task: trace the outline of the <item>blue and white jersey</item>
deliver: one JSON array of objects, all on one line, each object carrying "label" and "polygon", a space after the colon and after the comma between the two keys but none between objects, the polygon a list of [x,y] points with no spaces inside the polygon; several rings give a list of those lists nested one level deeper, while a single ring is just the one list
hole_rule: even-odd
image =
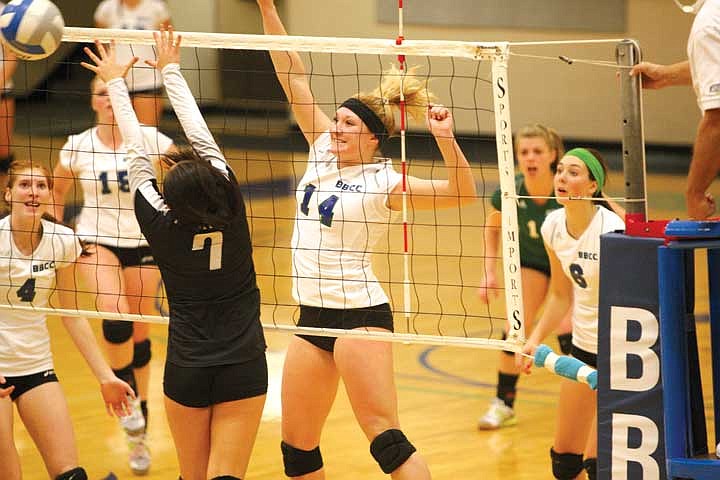
[{"label": "blue and white jersey", "polygon": [[[55,287],[56,270],[71,266],[80,255],[81,246],[73,231],[67,227],[42,219],[43,236],[36,249],[29,255],[23,254],[15,245],[10,227],[10,215],[0,220],[0,297],[5,305],[46,307]],[[0,310],[0,373],[5,376],[20,376],[42,372],[53,368],[49,335],[46,324],[46,314],[41,312]]]},{"label": "blue and white jersey", "polygon": [[597,353],[598,345],[597,327],[598,323],[600,248],[600,235],[625,228],[623,220],[615,213],[599,205],[591,223],[579,238],[572,237],[566,229],[566,212],[564,208],[553,211],[546,218],[541,228],[542,237],[548,248],[553,251],[560,261],[564,273],[573,284],[573,344],[581,349],[591,353]]},{"label": "blue and white jersey", "polygon": [[388,299],[371,267],[371,254],[379,239],[384,238],[395,213],[388,208],[388,195],[403,178],[393,169],[391,161],[387,159],[374,163],[351,166],[338,169],[336,156],[330,152],[331,140],[329,132],[324,132],[316,141],[310,151],[307,169],[296,190],[297,205],[292,243],[293,296],[301,305],[342,309],[367,307],[387,303]]},{"label": "blue and white jersey", "polygon": [[[98,137],[96,126],[79,134],[70,136],[60,152],[59,157],[60,165],[71,172],[81,187],[84,199],[83,206],[77,222],[76,231],[81,238],[89,242],[113,247],[134,248],[147,245],[134,214],[133,199],[129,187],[127,150],[125,144],[121,144],[116,150],[106,145]],[[146,151],[149,157],[155,159],[172,146],[172,140],[154,127],[143,126],[142,131]]]}]

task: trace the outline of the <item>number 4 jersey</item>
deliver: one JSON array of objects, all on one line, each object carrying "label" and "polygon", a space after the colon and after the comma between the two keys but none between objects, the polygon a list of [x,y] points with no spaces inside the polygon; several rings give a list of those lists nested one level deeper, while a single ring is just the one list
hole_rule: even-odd
[{"label": "number 4 jersey", "polygon": [[597,353],[597,333],[599,290],[600,238],[602,234],[625,229],[624,222],[618,215],[599,205],[590,224],[579,238],[572,237],[566,229],[566,212],[563,207],[548,214],[541,228],[542,237],[549,249],[553,251],[560,261],[564,273],[573,284],[573,344],[589,353]]},{"label": "number 4 jersey", "polygon": [[[70,266],[77,258],[81,251],[80,243],[72,230],[64,226],[42,219],[43,237],[32,255],[26,255],[19,251],[15,245],[10,228],[10,215],[0,220],[0,293],[3,303],[7,305],[46,307],[55,285],[56,270]],[[6,376],[19,376],[32,374],[52,369],[53,365],[45,313],[20,310],[1,310],[0,315],[0,373]]]},{"label": "number 4 jersey", "polygon": [[[128,248],[135,248],[148,245],[141,233],[133,212],[133,201],[130,193],[125,145],[121,145],[115,150],[103,143],[97,135],[97,128],[93,127],[79,134],[70,136],[60,152],[60,162],[63,167],[71,171],[80,184],[83,192],[84,202],[77,222],[76,231],[79,237],[89,242],[113,247]],[[158,155],[167,151],[172,146],[172,140],[160,132],[155,127],[143,126],[142,131],[144,137],[146,152],[151,159],[156,159]]]},{"label": "number 4 jersey", "polygon": [[380,238],[384,238],[394,214],[387,205],[388,194],[403,178],[393,169],[390,160],[346,167],[338,170],[336,156],[330,152],[331,140],[329,132],[324,132],[311,147],[307,169],[296,190],[297,206],[292,242],[293,296],[301,305],[341,309],[360,308],[387,303],[388,299],[371,268],[370,254]]}]

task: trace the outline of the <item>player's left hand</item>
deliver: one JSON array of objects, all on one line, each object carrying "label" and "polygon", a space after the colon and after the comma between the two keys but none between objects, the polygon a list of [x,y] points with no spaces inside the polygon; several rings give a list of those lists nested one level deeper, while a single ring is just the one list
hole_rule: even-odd
[{"label": "player's left hand", "polygon": [[95,65],[85,62],[80,62],[83,67],[95,73],[106,83],[115,78],[124,78],[132,66],[138,61],[138,57],[133,57],[127,64],[123,65],[118,64],[116,60],[115,50],[115,40],[111,41],[110,46],[106,48],[99,40],[95,40],[96,49],[98,53],[96,55],[89,47],[84,47],[84,51]]},{"label": "player's left hand", "polygon": [[110,416],[114,415],[119,417],[128,415],[131,411],[131,407],[129,403],[129,398],[135,398],[135,395],[131,387],[125,382],[116,377],[109,380],[101,382],[101,391],[106,407],[107,412]]},{"label": "player's left hand", "polygon": [[427,126],[434,137],[441,138],[453,138],[453,118],[449,109],[442,105],[429,105],[427,115]]},{"label": "player's left hand", "polygon": [[709,192],[699,195],[688,192],[686,195],[687,209],[688,214],[691,219],[703,220],[713,215],[716,209],[716,204],[714,198]]},{"label": "player's left hand", "polygon": [[153,35],[156,45],[157,53],[157,60],[145,60],[145,63],[161,71],[167,65],[173,63],[180,63],[180,47],[182,39],[181,35],[175,36],[173,28],[170,24],[167,28],[162,27],[159,32],[154,32]]}]

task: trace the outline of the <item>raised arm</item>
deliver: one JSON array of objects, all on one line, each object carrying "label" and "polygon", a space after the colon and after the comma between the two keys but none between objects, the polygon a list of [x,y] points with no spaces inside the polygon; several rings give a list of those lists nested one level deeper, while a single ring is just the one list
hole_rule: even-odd
[{"label": "raised arm", "polygon": [[[279,81],[290,104],[296,120],[308,143],[312,145],[319,136],[331,126],[331,120],[316,104],[307,78],[304,65],[299,54],[293,51],[271,51],[270,55]],[[288,35],[279,16],[273,0],[257,0],[262,18],[264,33],[272,35]]]},{"label": "raised arm", "polygon": [[81,65],[97,74],[107,85],[115,117],[126,147],[126,153],[129,164],[129,183],[132,194],[146,182],[152,183],[156,178],[152,163],[145,150],[143,133],[132,105],[124,79],[128,71],[137,61],[137,56],[125,65],[117,64],[115,56],[115,41],[111,42],[110,48],[106,49],[102,43],[96,40],[97,55],[88,48],[84,48],[85,52],[94,63],[81,62]]},{"label": "raised arm", "polygon": [[[435,105],[428,109],[427,121],[428,127],[435,139],[444,162],[448,176],[448,180],[429,180],[408,176],[408,189],[411,208],[418,210],[455,207],[475,201],[477,193],[472,171],[466,158],[454,136],[452,115],[449,109],[443,106]],[[388,203],[391,210],[402,210],[402,184],[400,183],[390,193]]]},{"label": "raised arm", "polygon": [[154,33],[157,52],[157,61],[146,60],[147,64],[156,68],[161,72],[167,93],[176,114],[191,145],[200,157],[207,160],[227,176],[227,167],[225,158],[214,139],[180,70],[180,48],[182,37],[174,34],[172,26]]}]

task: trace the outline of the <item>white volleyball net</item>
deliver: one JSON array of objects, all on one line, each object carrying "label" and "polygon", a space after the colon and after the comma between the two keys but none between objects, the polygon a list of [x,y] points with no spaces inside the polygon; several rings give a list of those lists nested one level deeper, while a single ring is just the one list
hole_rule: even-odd
[{"label": "white volleyball net", "polygon": [[[510,117],[508,63],[511,52],[508,43],[480,43],[448,41],[405,41],[398,45],[394,40],[218,34],[183,32],[182,68],[209,125],[242,185],[252,237],[255,264],[262,300],[262,320],[265,328],[318,335],[354,335],[391,341],[450,344],[515,350],[524,336],[513,154]],[[332,118],[335,109],[348,97],[375,89],[387,68],[404,55],[407,67],[417,67],[417,76],[429,81],[431,89],[454,116],[456,138],[469,161],[477,185],[478,201],[459,208],[404,211],[387,224],[387,234],[373,246],[373,270],[389,297],[395,320],[396,333],[297,328],[298,306],[292,297],[291,240],[295,211],[295,189],[307,165],[308,145],[296,129],[284,98],[270,94],[276,78],[264,55],[268,50],[301,52],[316,102]],[[79,48],[57,67],[68,87],[56,88],[49,81],[17,118],[24,131],[14,139],[16,155],[56,168],[67,138],[92,128],[94,121],[89,76],[77,63],[84,57]],[[386,152],[398,171],[424,179],[445,179],[448,174],[427,126],[410,122],[400,138],[391,140]],[[95,283],[83,281],[78,286],[79,307],[67,309],[53,298],[47,308],[4,298],[2,308],[34,309],[58,314],[152,322],[167,322],[167,306],[161,285],[153,285],[150,296],[158,311],[151,314],[133,314],[99,309],[98,296],[104,294]],[[477,293],[488,259],[485,242],[487,216],[491,210],[489,199],[500,185],[503,205],[502,242],[496,260],[502,268],[499,300],[488,305],[479,301]],[[123,167],[107,172],[90,168],[86,177],[73,176],[74,186],[64,198],[67,221],[77,220],[71,213],[99,205],[99,200],[84,198],[89,190],[100,196],[122,191],[125,180]],[[134,45],[152,45],[152,32],[65,28],[64,43],[83,46],[96,39]],[[158,129],[181,145],[185,139],[162,92],[150,93],[167,106]],[[509,318],[520,319],[507,341],[498,340]],[[81,182],[95,183],[84,195]],[[117,238],[123,238],[123,228],[117,228]],[[126,208],[119,215],[133,216]],[[257,58],[267,61],[258,68]]]}]

